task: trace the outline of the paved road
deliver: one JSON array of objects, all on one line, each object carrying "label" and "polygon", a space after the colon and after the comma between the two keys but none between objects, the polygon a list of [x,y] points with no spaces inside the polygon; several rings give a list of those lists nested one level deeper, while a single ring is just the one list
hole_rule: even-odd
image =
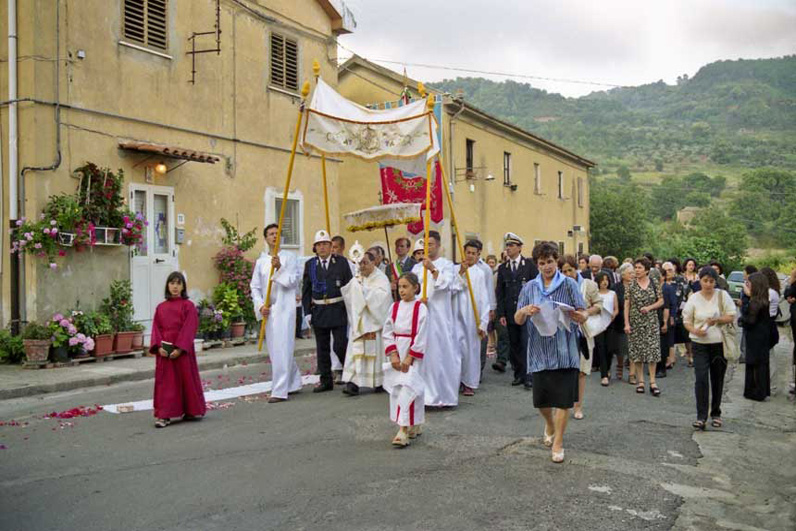
[{"label": "paved road", "polygon": [[[164,430],[154,430],[150,412],[115,415],[103,412],[91,417],[65,420],[41,418],[51,411],[150,398],[152,382],[138,382],[0,402],[0,420],[16,419],[24,425],[0,425],[0,515],[0,530],[113,530],[347,529],[352,530],[422,529],[793,529],[796,521],[796,463],[796,408],[782,390],[770,403],[752,403],[741,398],[742,368],[728,383],[724,429],[695,434],[689,426],[694,417],[692,373],[680,363],[661,384],[663,397],[637,396],[626,382],[601,389],[597,373],[588,382],[585,420],[571,421],[566,440],[567,462],[555,466],[541,443],[542,422],[532,407],[530,393],[509,386],[510,377],[487,371],[483,386],[474,398],[463,398],[458,409],[427,413],[427,432],[406,450],[393,450],[389,443],[394,430],[388,419],[385,395],[342,396],[339,392],[317,396],[306,390],[284,404],[268,405],[259,397],[227,401],[200,422],[176,423]],[[265,378],[261,364],[202,373],[215,389]],[[780,391],[787,385],[786,345],[780,351]]]}]

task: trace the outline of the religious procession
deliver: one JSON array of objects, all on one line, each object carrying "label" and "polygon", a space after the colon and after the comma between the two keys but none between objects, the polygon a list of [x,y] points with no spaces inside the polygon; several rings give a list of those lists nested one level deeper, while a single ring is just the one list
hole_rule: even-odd
[{"label": "religious procession", "polygon": [[[311,103],[299,112],[280,216],[262,232],[267,248],[256,262],[250,284],[252,301],[273,370],[269,405],[285,402],[304,385],[294,354],[295,339],[306,329],[315,340],[318,381],[312,393],[332,392],[337,384],[349,398],[365,393],[384,394],[390,420],[399,427],[391,445],[405,449],[424,432],[426,412],[458,407],[460,396],[475,397],[490,357],[492,371],[512,373],[511,385],[531,392],[533,405],[543,420],[542,442],[554,463],[565,462],[564,437],[569,419],[584,419],[587,375],[599,370],[601,388],[627,379],[638,395],[662,396],[661,380],[679,359],[675,349],[695,372],[696,419],[691,426],[698,430],[723,427],[721,403],[727,365],[738,360],[737,317],[741,316],[746,364],[745,398],[762,401],[770,395],[770,353],[778,341],[779,281],[773,269],[748,266],[740,298],[731,299],[721,263],[715,261],[699,266],[694,258],[655,260],[651,254],[625,258],[564,254],[556,241],[538,240],[524,256],[525,239],[514,232],[504,232],[500,255],[483,256],[483,243],[475,237],[462,241],[442,164],[434,95],[412,102],[405,96],[396,108],[372,109],[355,104],[318,79]],[[352,232],[381,230],[406,225],[409,233],[422,233],[422,238],[397,237],[393,252],[378,245],[365,248],[357,240],[348,249],[343,235],[331,236],[328,200],[325,196],[326,229],[317,230],[312,241],[312,255],[301,260],[281,248],[284,213],[298,141],[307,152],[320,151],[325,194],[326,155],[343,154],[381,163],[391,173],[427,176],[417,202],[400,202],[396,194],[382,204],[344,215]],[[198,420],[206,410],[190,341],[197,327],[191,304],[185,311],[186,279],[174,271],[166,284],[167,301],[157,307],[150,351],[158,354],[154,401],[155,427],[165,428],[175,416]],[[432,201],[432,189],[444,191],[460,259],[457,264],[444,256],[442,235],[430,223],[441,221],[441,206]]]}]

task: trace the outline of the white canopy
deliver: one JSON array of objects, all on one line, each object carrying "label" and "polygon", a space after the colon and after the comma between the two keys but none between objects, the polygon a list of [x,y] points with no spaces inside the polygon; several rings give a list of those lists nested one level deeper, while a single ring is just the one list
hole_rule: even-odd
[{"label": "white canopy", "polygon": [[426,101],[422,100],[392,109],[376,110],[366,108],[343,97],[321,79],[319,79],[310,105],[301,143],[305,149],[313,148],[328,154],[351,155],[367,160],[398,159],[406,162],[419,159],[421,167],[439,151],[436,118],[426,110]]}]

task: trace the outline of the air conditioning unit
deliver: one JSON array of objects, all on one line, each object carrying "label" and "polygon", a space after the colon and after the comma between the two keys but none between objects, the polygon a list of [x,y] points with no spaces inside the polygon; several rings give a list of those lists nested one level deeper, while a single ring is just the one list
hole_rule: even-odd
[{"label": "air conditioning unit", "polygon": [[573,227],[573,231],[580,232],[582,232],[583,231],[583,227],[580,225],[574,225]]}]

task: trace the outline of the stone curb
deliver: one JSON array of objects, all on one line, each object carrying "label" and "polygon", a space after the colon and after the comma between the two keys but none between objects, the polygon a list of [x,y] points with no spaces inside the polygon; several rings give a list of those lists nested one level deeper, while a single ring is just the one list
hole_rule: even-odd
[{"label": "stone curb", "polygon": [[[8,389],[0,389],[0,401],[43,394],[69,391],[77,389],[153,379],[155,374],[154,368],[150,368],[127,373],[105,376],[92,376],[84,379],[35,385]],[[217,359],[200,357],[198,363],[200,372],[221,369],[227,366],[235,366],[244,363],[259,363],[270,364],[270,361],[261,353],[251,352],[222,359]],[[315,348],[297,348],[293,354],[300,366],[305,359],[313,357]]]}]

